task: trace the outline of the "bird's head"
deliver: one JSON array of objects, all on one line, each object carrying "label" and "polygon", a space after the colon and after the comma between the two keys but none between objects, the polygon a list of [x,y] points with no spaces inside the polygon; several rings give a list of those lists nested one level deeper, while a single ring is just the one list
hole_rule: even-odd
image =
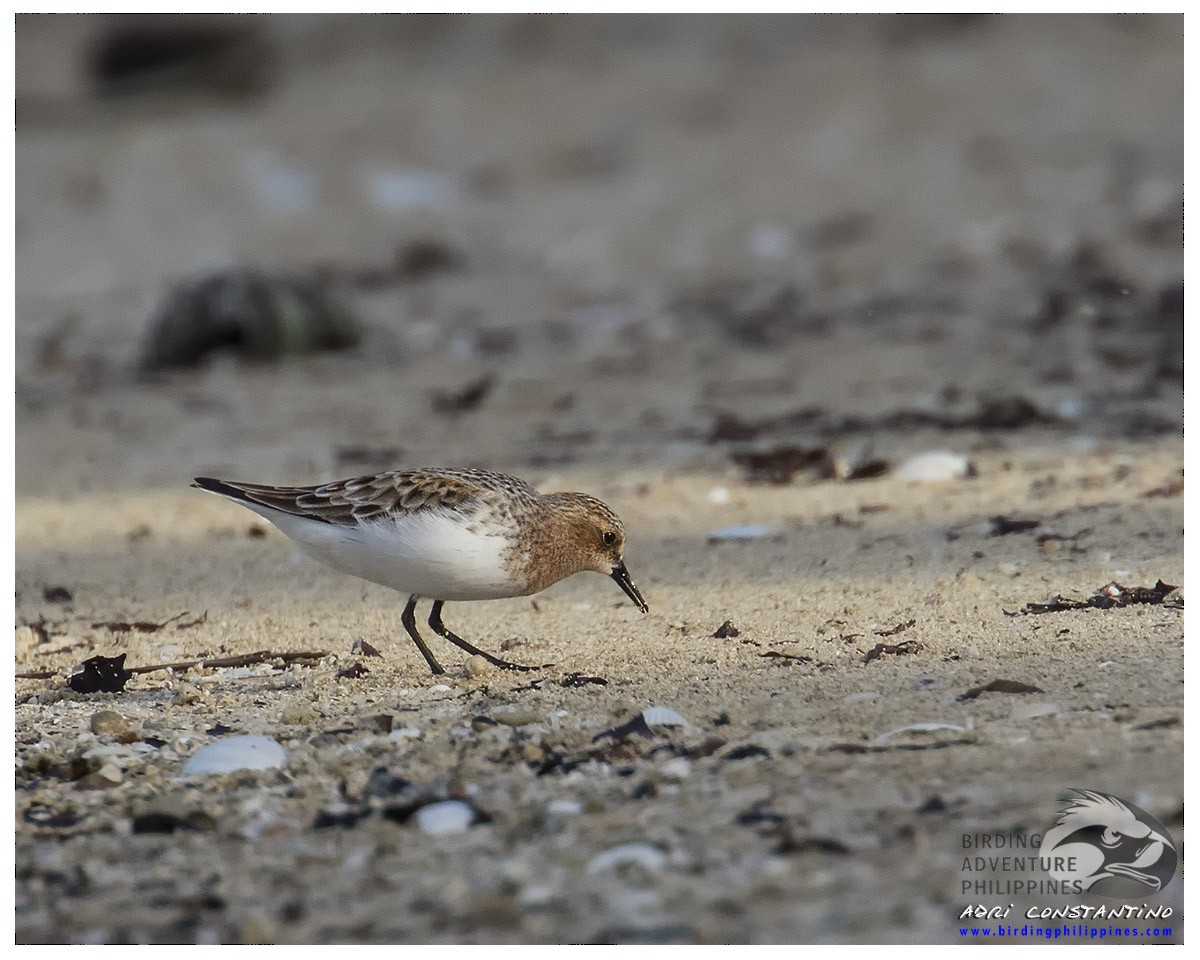
[{"label": "bird's head", "polygon": [[592,571],[601,573],[612,578],[643,613],[648,612],[648,606],[626,569],[624,558],[625,544],[625,532],[622,522],[612,509],[600,500],[583,493],[556,493],[548,496],[561,527],[561,549],[560,562],[564,567],[555,579],[578,572]]}]

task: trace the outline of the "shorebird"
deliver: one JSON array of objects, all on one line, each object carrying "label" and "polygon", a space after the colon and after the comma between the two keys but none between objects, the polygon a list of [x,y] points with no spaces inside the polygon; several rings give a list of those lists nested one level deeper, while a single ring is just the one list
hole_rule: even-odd
[{"label": "shorebird", "polygon": [[433,600],[428,622],[435,633],[467,652],[503,669],[530,669],[489,654],[450,631],[442,622],[441,611],[447,601],[496,599],[534,594],[575,573],[593,570],[611,577],[644,614],[649,608],[624,564],[625,532],[619,517],[602,501],[583,493],[540,494],[519,478],[477,469],[436,468],[387,472],[314,486],[274,486],[197,477],[193,485],[248,507],[277,527],[310,556],[338,571],[409,594],[400,620],[435,675],[445,672],[417,630],[414,610],[419,599]]}]

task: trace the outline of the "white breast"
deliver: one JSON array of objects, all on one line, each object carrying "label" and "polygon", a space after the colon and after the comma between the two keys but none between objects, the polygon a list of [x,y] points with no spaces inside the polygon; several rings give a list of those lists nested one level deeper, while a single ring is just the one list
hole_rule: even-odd
[{"label": "white breast", "polygon": [[285,533],[307,554],[339,571],[410,594],[441,600],[477,600],[516,596],[524,592],[506,569],[503,556],[509,539],[472,532],[448,510],[429,510],[395,519],[386,518],[354,526],[310,520],[267,508],[258,512]]}]

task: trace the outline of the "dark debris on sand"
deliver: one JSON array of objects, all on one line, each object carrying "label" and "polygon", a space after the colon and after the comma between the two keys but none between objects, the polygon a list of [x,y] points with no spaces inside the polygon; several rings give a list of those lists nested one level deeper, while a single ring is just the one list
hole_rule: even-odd
[{"label": "dark debris on sand", "polygon": [[1183,609],[1183,599],[1178,597],[1168,603],[1167,597],[1178,588],[1159,579],[1153,587],[1124,587],[1113,580],[1087,599],[1075,599],[1059,595],[1050,601],[1026,603],[1017,613],[1004,612],[1009,616],[1041,614],[1091,608],[1102,609],[1111,609],[1143,604],[1167,606],[1176,609]]}]

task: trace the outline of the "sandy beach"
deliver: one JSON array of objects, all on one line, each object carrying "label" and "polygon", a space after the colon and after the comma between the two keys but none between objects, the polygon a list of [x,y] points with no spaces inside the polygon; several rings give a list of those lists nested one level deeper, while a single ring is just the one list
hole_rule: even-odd
[{"label": "sandy beach", "polygon": [[[1183,594],[1040,613],[1028,605],[1183,582],[1182,239],[1182,17],[925,20],[911,18],[400,20],[376,26],[334,18],[276,18],[261,37],[276,59],[262,87],[233,96],[190,87],[101,96],[78,68],[99,27],[83,18],[18,18],[16,382],[16,934],[18,942],[702,942],[963,942],[958,917],[969,904],[1051,906],[1081,899],[968,886],[1014,875],[964,869],[964,836],[1027,837],[1047,831],[1067,788],[1099,789],[1137,804],[1183,842]],[[531,598],[446,605],[449,628],[493,653],[541,668],[526,675],[479,668],[443,642],[432,644],[449,674],[433,678],[399,624],[403,596],[323,569],[257,516],[187,485],[195,475],[301,485],[397,467],[471,465],[515,473],[544,490],[586,490],[614,506],[628,530],[627,563],[651,607],[643,617],[608,579],[582,574]],[[148,319],[174,283],[231,264],[328,275],[364,331],[355,348],[257,363],[224,351],[184,369],[143,369]],[[184,779],[183,766],[201,747],[241,733],[273,738],[287,754],[279,768]],[[65,680],[85,659],[125,655],[128,668],[237,657],[245,663],[136,672],[118,693],[77,693]],[[1182,942],[1183,877],[1143,901],[1175,910],[1163,941]],[[468,828],[440,834],[421,811],[445,800],[471,809]],[[943,451],[958,465],[942,480],[905,475],[913,457]],[[620,729],[657,706],[678,717]]]}]

